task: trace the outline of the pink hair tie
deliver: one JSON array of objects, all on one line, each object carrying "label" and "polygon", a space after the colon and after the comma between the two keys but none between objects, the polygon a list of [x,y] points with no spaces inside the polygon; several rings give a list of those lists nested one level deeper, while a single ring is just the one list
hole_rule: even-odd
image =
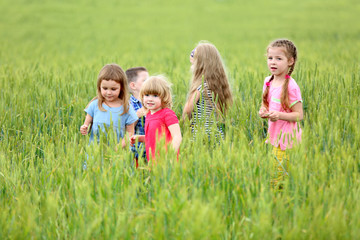
[{"label": "pink hair tie", "polygon": [[286,74],[285,79],[290,79],[290,77],[291,76],[287,75]]},{"label": "pink hair tie", "polygon": [[269,87],[270,86],[270,82],[266,82],[266,86]]}]

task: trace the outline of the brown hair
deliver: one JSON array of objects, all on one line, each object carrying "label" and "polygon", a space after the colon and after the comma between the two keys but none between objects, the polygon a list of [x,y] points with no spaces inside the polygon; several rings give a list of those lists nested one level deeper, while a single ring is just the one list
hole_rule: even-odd
[{"label": "brown hair", "polygon": [[[194,54],[193,73],[189,94],[190,97],[202,83],[202,81],[206,82],[209,90],[214,94],[214,99],[216,102],[216,106],[219,111],[223,114],[225,114],[227,110],[232,103],[232,95],[230,87],[226,73],[224,65],[219,52],[213,44],[204,42],[201,42],[196,46]],[[205,96],[209,96],[206,93]]]},{"label": "brown hair", "polygon": [[158,76],[152,76],[147,79],[143,84],[140,93],[140,99],[143,104],[144,108],[146,109],[146,108],[143,101],[144,95],[148,95],[149,94],[153,95],[157,95],[161,98],[162,108],[171,108],[172,106],[171,85],[167,80],[165,76],[161,75],[156,75]]},{"label": "brown hair", "polygon": [[138,73],[141,72],[148,72],[146,68],[144,67],[133,67],[135,68],[130,68],[126,70],[126,73],[125,71],[128,81],[128,83],[135,82],[136,82],[136,81],[138,77]]},{"label": "brown hair", "polygon": [[120,66],[116,64],[106,64],[100,71],[97,81],[97,97],[95,97],[92,101],[96,99],[98,99],[98,106],[101,111],[107,111],[103,108],[102,104],[104,103],[104,99],[102,95],[101,94],[101,82],[103,81],[107,81],[111,80],[116,82],[120,84],[120,90],[119,99],[121,99],[124,110],[122,114],[120,115],[122,115],[128,112],[129,108],[129,101],[130,97],[128,89],[127,79],[126,75]]},{"label": "brown hair", "polygon": [[[285,81],[283,85],[281,97],[280,101],[283,109],[286,110],[290,109],[289,105],[288,86],[290,79],[290,77],[293,71],[297,60],[297,51],[296,47],[292,41],[285,39],[279,39],[270,43],[268,47],[267,46],[267,50],[268,52],[269,48],[275,47],[279,47],[284,48],[284,52],[288,60],[292,58],[293,58],[294,62],[290,67],[289,65],[289,70],[287,74],[289,77],[285,77]],[[268,98],[269,90],[270,86],[267,86],[263,94],[263,104],[267,109],[269,106]],[[274,78],[274,75],[272,75],[269,80],[270,83]]]}]

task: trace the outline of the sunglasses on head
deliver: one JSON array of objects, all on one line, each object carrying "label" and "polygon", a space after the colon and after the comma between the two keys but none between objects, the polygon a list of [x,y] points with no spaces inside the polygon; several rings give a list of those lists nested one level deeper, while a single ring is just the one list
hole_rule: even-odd
[{"label": "sunglasses on head", "polygon": [[194,55],[196,49],[197,48],[193,49],[190,55],[193,59]]}]

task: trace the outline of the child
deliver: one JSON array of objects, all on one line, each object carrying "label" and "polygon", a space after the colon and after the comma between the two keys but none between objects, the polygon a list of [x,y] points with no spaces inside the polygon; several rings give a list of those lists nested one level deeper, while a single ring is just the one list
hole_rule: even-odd
[{"label": "child", "polygon": [[[138,119],[138,121],[135,126],[135,135],[145,135],[144,125],[145,127],[145,116],[147,112],[143,107],[140,100],[140,90],[144,82],[149,76],[147,69],[143,67],[135,67],[127,70],[126,71],[127,78],[130,91],[132,94],[130,97],[130,103],[133,107],[136,112]],[[143,153],[142,155],[143,159],[146,159],[146,152],[144,148],[142,143],[138,142],[138,146],[131,146],[131,151],[135,153],[136,165],[137,167],[138,165],[139,152]]]},{"label": "child", "polygon": [[267,47],[267,61],[268,67],[272,75],[264,79],[262,105],[259,111],[260,118],[268,118],[268,134],[270,143],[273,145],[273,152],[275,156],[273,163],[274,176],[271,180],[271,184],[272,188],[282,188],[281,182],[288,173],[289,165],[289,160],[285,152],[286,149],[292,148],[293,142],[301,140],[301,130],[297,122],[303,119],[303,114],[302,101],[300,89],[294,79],[290,77],[294,69],[297,58],[297,50],[294,44],[290,40],[280,39],[273,42]]},{"label": "child", "polygon": [[161,137],[165,137],[166,144],[171,142],[174,149],[178,152],[182,138],[178,119],[174,112],[170,108],[172,104],[171,90],[170,85],[164,76],[152,76],[146,80],[141,89],[140,94],[140,98],[145,109],[150,111],[146,114],[145,131],[145,135],[135,135],[130,138],[131,145],[135,143],[137,138],[141,142],[145,142],[147,160],[153,159],[154,160],[158,154],[157,147],[157,143]]},{"label": "child", "polygon": [[92,124],[91,130],[90,143],[94,140],[94,135],[100,136],[99,128],[105,133],[105,126],[109,127],[112,122],[117,138],[118,143],[122,137],[122,147],[124,148],[126,144],[124,136],[124,129],[131,136],[134,132],[134,124],[138,119],[133,107],[129,105],[129,96],[126,76],[121,67],[116,64],[106,64],[101,70],[98,76],[97,85],[97,96],[89,104],[85,110],[87,113],[84,124],[80,128],[81,135],[86,135],[88,132],[89,125]]},{"label": "child", "polygon": [[191,120],[191,127],[194,138],[199,129],[204,129],[210,140],[210,135],[212,131],[212,126],[216,123],[216,130],[215,135],[218,140],[219,135],[223,138],[224,136],[222,127],[219,125],[218,120],[223,118],[232,102],[232,95],[229,84],[224,65],[221,58],[220,54],[214,45],[207,43],[199,43],[190,55],[190,59],[192,74],[193,74],[188,98],[183,110],[183,120],[187,117]]}]

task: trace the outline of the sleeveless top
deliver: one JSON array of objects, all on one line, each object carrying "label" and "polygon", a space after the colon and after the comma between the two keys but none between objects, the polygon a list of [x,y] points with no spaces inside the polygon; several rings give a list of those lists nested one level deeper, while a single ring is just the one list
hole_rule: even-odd
[{"label": "sleeveless top", "polygon": [[197,89],[200,93],[200,99],[196,102],[196,106],[192,113],[191,126],[192,131],[194,139],[200,129],[205,130],[205,132],[208,136],[209,140],[213,130],[215,130],[214,135],[218,141],[219,137],[224,138],[224,134],[221,126],[219,125],[217,120],[218,116],[215,103],[213,99],[213,95],[206,82],[202,83]]}]

